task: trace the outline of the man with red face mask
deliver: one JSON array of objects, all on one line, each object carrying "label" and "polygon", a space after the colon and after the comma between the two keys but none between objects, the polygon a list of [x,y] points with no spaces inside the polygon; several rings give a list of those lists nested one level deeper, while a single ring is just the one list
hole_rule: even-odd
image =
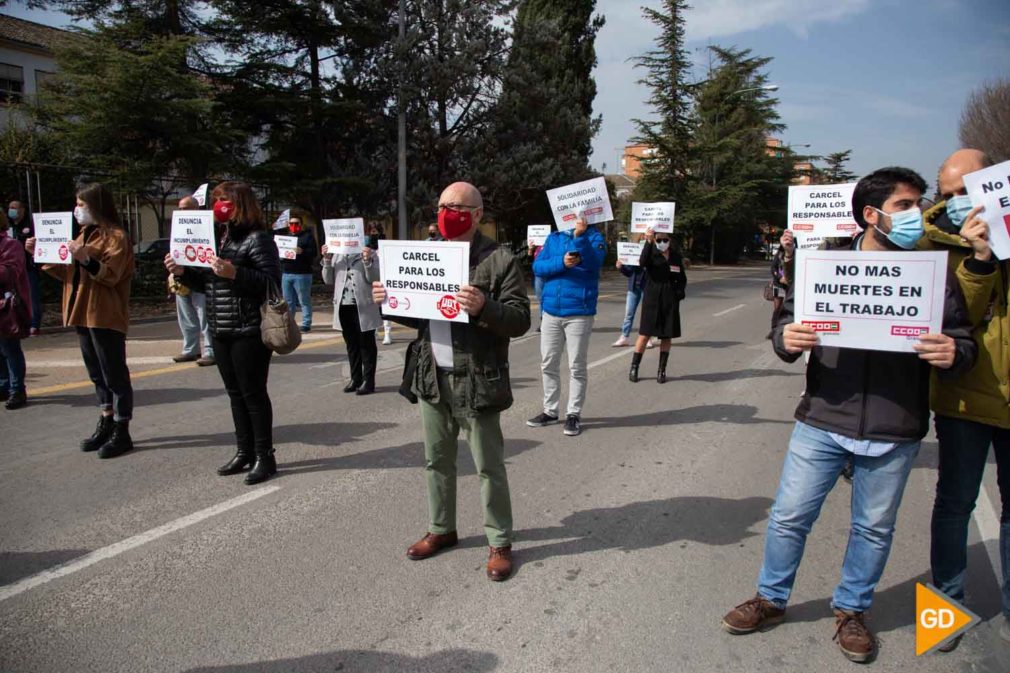
[{"label": "man with red face mask", "polygon": [[302,318],[300,329],[303,333],[311,331],[312,319],[311,290],[313,275],[313,266],[318,250],[316,239],[310,226],[306,226],[301,213],[293,210],[290,214],[287,227],[275,232],[275,235],[297,237],[296,258],[291,260],[281,258],[282,280],[282,290],[285,300],[293,312],[301,308]]},{"label": "man with red face mask", "polygon": [[[510,407],[513,400],[509,376],[508,352],[510,339],[521,336],[530,328],[530,306],[520,265],[510,252],[479,232],[478,225],[483,212],[482,194],[472,185],[460,181],[447,187],[439,199],[438,227],[446,241],[470,242],[470,279],[455,298],[471,318],[468,324],[391,317],[398,322],[418,330],[414,372],[410,382],[411,392],[419,399],[425,448],[425,472],[428,495],[430,522],[426,534],[406,551],[411,560],[423,560],[458,543],[456,524],[456,461],[460,429],[465,433],[480,480],[484,515],[484,529],[490,545],[486,576],[495,582],[507,579],[512,573],[511,547],[513,532],[511,504],[504,458],[504,443],[499,414]],[[373,281],[373,299],[380,304],[386,302],[386,290],[378,279],[378,270],[369,255],[365,263],[369,280]]]}]

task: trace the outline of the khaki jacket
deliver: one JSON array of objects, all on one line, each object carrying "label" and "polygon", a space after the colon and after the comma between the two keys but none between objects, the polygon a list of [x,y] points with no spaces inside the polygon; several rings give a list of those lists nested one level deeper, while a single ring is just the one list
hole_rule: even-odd
[{"label": "khaki jacket", "polygon": [[937,225],[946,223],[946,204],[942,201],[924,213],[925,235],[919,245],[920,249],[948,251],[948,267],[955,272],[965,298],[969,319],[973,327],[972,335],[978,346],[977,364],[960,378],[938,382],[935,369],[931,381],[930,407],[938,415],[960,418],[1002,428],[1010,428],[1010,343],[1010,317],[1007,310],[1008,281],[1010,277],[1007,261],[988,264],[974,260],[971,247],[956,235]]},{"label": "khaki jacket", "polygon": [[62,304],[62,313],[65,326],[111,329],[126,334],[129,326],[129,303],[131,279],[135,271],[134,252],[127,232],[120,227],[110,227],[90,225],[84,228],[76,240],[83,243],[91,260],[87,267],[75,262],[69,265],[49,264],[42,267],[44,271],[63,283]]}]

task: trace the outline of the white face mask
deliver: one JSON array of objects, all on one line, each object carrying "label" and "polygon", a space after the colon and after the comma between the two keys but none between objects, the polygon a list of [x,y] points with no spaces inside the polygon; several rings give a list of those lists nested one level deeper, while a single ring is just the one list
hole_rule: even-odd
[{"label": "white face mask", "polygon": [[92,225],[94,221],[88,208],[83,206],[77,206],[74,210],[74,218],[83,226]]},{"label": "white face mask", "polygon": [[670,245],[670,241],[657,241],[656,244],[657,249],[661,252],[667,251]]}]

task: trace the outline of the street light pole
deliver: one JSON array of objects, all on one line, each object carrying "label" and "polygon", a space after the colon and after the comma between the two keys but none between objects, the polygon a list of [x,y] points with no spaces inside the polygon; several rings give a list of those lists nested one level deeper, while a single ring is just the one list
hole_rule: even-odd
[{"label": "street light pole", "polygon": [[409,240],[408,224],[406,209],[407,172],[406,159],[406,130],[405,97],[403,92],[406,17],[405,0],[399,0],[399,26],[398,30],[400,53],[400,79],[398,95],[398,197],[397,201],[398,221],[398,240]]},{"label": "street light pole", "polygon": [[[721,101],[716,115],[715,132],[718,137],[722,108],[722,104],[734,96],[743,93],[751,91],[776,91],[779,87],[775,83],[758,87],[751,87],[739,89],[728,94]],[[710,254],[709,265],[714,267],[715,243],[715,222],[714,218],[710,225]],[[713,156],[712,169],[712,184],[713,194],[716,190],[717,182],[717,162]]]}]

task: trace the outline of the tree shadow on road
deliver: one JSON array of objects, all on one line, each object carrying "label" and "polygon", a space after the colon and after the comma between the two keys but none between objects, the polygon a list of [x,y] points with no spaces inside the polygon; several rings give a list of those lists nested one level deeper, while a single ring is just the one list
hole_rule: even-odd
[{"label": "tree shadow on road", "polygon": [[759,378],[804,376],[804,372],[799,372],[776,369],[746,369],[742,370],[698,373],[680,376],[670,377],[667,382],[694,381],[714,383]]},{"label": "tree shadow on road", "polygon": [[57,566],[84,555],[91,551],[82,549],[65,549],[37,552],[14,552],[0,551],[0,586],[11,584],[21,579],[35,574],[43,570]]},{"label": "tree shadow on road", "polygon": [[588,417],[583,419],[582,424],[584,428],[620,427],[651,427],[712,422],[744,425],[770,423],[793,425],[795,420],[769,419],[756,416],[758,409],[750,405],[714,404],[625,416],[596,418]]},{"label": "tree shadow on road", "polygon": [[420,673],[465,671],[472,673],[487,673],[499,667],[499,658],[494,653],[462,649],[450,649],[419,656],[371,650],[343,650],[300,657],[243,664],[191,668],[185,673],[332,673],[336,671],[343,673]]},{"label": "tree shadow on road", "polygon": [[727,348],[739,345],[743,345],[744,342],[736,341],[688,341],[674,340],[670,346],[680,348],[717,348],[715,349]]},{"label": "tree shadow on road", "polygon": [[[135,388],[135,406],[144,408],[167,404],[182,403],[218,397],[227,397],[223,388],[217,386],[210,388],[167,388],[147,389]],[[97,407],[94,390],[89,388],[76,395],[47,395],[29,398],[32,405],[66,405],[74,408],[83,407]]]},{"label": "tree shadow on road", "polygon": [[[565,517],[558,526],[520,530],[516,535],[518,545],[517,558],[523,564],[540,561],[554,557],[581,554],[617,548],[626,552],[659,547],[680,541],[715,546],[735,545],[760,533],[749,530],[756,524],[764,520],[773,501],[765,496],[734,499],[705,496],[684,496],[660,500],[637,502],[621,506],[577,511]],[[537,546],[528,546],[530,542],[555,541]],[[469,538],[462,546],[476,546]],[[482,539],[472,538],[481,544]]]},{"label": "tree shadow on road", "polygon": [[[299,443],[316,446],[330,447],[355,441],[373,433],[396,427],[396,423],[376,422],[349,423],[345,422],[319,422],[275,426],[273,430],[274,442],[276,446],[292,443]],[[145,439],[137,442],[137,449],[144,450],[235,446],[235,433],[230,431],[223,433],[167,436]]]}]

